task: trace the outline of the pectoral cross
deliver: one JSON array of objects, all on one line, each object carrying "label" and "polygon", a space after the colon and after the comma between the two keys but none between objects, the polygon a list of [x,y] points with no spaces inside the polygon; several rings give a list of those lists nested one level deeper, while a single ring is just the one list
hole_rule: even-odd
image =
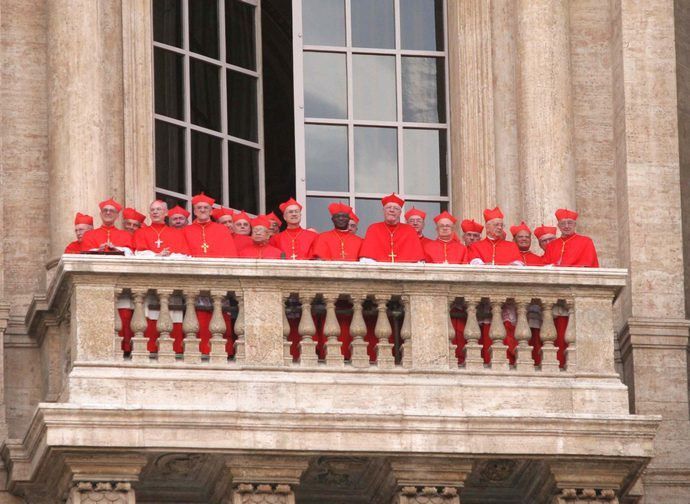
[{"label": "pectoral cross", "polygon": [[392,248],[391,251],[389,255],[388,255],[390,258],[392,263],[396,262],[395,261],[395,257],[397,257],[397,256],[394,252]]},{"label": "pectoral cross", "polygon": [[153,243],[155,243],[157,248],[160,248],[163,242],[162,241],[159,236],[158,239]]},{"label": "pectoral cross", "polygon": [[290,256],[292,260],[295,260],[297,258],[297,254],[293,251],[292,255]]},{"label": "pectoral cross", "polygon": [[203,250],[204,254],[206,254],[209,247],[209,246],[206,242],[202,243],[201,247]]}]

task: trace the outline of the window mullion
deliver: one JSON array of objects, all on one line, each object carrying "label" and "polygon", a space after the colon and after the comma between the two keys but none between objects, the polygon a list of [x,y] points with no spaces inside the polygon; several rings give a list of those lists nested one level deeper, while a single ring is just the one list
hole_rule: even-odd
[{"label": "window mullion", "polygon": [[354,134],[353,79],[353,65],[351,13],[351,0],[345,0],[345,15],[346,53],[347,104],[347,134],[348,156],[348,202],[351,207],[355,209],[355,175],[354,152]]},{"label": "window mullion", "polygon": [[294,93],[294,116],[295,138],[295,161],[296,183],[296,198],[305,204],[305,215],[307,210],[306,193],[306,165],[304,108],[305,104],[304,95],[304,66],[303,43],[302,4],[302,0],[293,0],[292,6],[293,24],[293,45]]},{"label": "window mullion", "polygon": [[396,111],[398,124],[397,129],[398,184],[398,193],[404,196],[405,192],[404,179],[404,161],[403,130],[402,126],[403,120],[402,93],[401,66],[402,62],[401,51],[400,0],[394,0],[394,6],[395,28],[395,45],[396,51],[395,55],[396,61]]},{"label": "window mullion", "polygon": [[[221,143],[221,184],[222,204],[229,207],[229,183],[230,185],[229,174],[228,141],[224,139]],[[224,136],[228,134],[227,82],[227,69],[222,65],[219,69],[220,75],[220,103],[221,131]],[[218,17],[219,27],[218,35],[219,43],[219,55],[220,61],[224,63],[227,61],[226,54],[227,49],[226,45],[225,20],[225,4],[224,0],[217,0]]]},{"label": "window mullion", "polygon": [[259,201],[258,209],[260,213],[266,213],[265,166],[265,151],[263,101],[263,49],[261,23],[262,16],[261,9],[261,2],[257,1],[255,9],[255,38],[257,79],[256,86],[257,91],[256,95],[257,103],[257,121],[259,150],[258,153],[258,167]]},{"label": "window mullion", "polygon": [[[189,38],[189,17],[188,0],[183,0],[182,5],[183,43],[183,48],[185,52],[183,60],[183,68],[184,82],[183,91],[184,113],[184,119],[187,124],[191,123],[191,98],[190,75]],[[191,130],[187,125],[184,130],[185,151],[185,193],[187,196],[187,206],[191,212],[191,198],[193,190],[192,185],[192,172],[191,161],[192,157],[191,148]]]}]

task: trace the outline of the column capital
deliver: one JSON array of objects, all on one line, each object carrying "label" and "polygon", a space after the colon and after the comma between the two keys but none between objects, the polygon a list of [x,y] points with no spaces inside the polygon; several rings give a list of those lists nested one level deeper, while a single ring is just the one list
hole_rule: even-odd
[{"label": "column capital", "polygon": [[295,485],[299,483],[302,474],[307,468],[309,464],[309,457],[303,456],[261,455],[237,455],[226,458],[226,465],[233,479],[233,485],[238,486],[242,484],[257,485],[263,484],[276,485]]},{"label": "column capital", "polygon": [[471,460],[452,460],[430,457],[409,457],[405,459],[395,459],[390,461],[391,470],[396,481],[398,487],[450,487],[463,488],[465,480],[471,471],[473,464]]}]

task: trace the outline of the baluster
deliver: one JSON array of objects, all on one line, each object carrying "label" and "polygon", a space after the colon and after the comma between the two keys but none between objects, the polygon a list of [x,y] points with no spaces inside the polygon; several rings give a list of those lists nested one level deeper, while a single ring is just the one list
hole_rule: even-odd
[{"label": "baluster", "polygon": [[116,288],[114,299],[114,325],[113,348],[113,357],[118,361],[123,360],[124,356],[122,348],[122,342],[123,338],[119,334],[123,327],[122,321],[119,313],[118,306],[118,301],[121,294]]},{"label": "baluster", "polygon": [[173,329],[173,323],[169,307],[170,297],[173,291],[166,289],[158,289],[160,307],[160,311],[157,323],[156,328],[160,335],[158,341],[158,360],[162,363],[171,363],[175,362],[175,354],[173,350],[173,340],[170,335]]},{"label": "baluster", "polygon": [[576,329],[576,322],[574,308],[574,301],[566,301],[565,308],[568,314],[568,322],[565,334],[565,340],[568,346],[565,355],[565,362],[567,369],[574,370],[577,365],[577,360]]},{"label": "baluster", "polygon": [[370,362],[367,352],[367,342],[363,340],[367,332],[365,322],[363,316],[363,312],[362,305],[365,299],[365,295],[352,294],[353,316],[350,328],[350,333],[353,339],[352,344],[352,348],[351,363],[354,368],[366,368],[370,366]]},{"label": "baluster", "polygon": [[412,367],[413,347],[411,328],[411,308],[410,297],[406,295],[402,297],[404,319],[400,331],[400,335],[402,342],[401,348],[402,356],[402,367],[408,369]]},{"label": "baluster", "polygon": [[340,351],[341,342],[337,340],[340,335],[340,326],[337,319],[335,311],[335,303],[338,297],[338,294],[326,293],[324,297],[326,304],[326,315],[324,327],[324,335],[327,339],[326,344],[326,365],[330,367],[340,367],[344,366],[344,359]]},{"label": "baluster", "polygon": [[377,306],[378,313],[374,333],[378,341],[376,346],[377,364],[380,369],[394,368],[395,362],[392,352],[393,344],[389,343],[389,339],[392,334],[392,328],[387,315],[387,308],[385,300],[379,299]]},{"label": "baluster", "polygon": [[185,362],[189,362],[196,363],[200,362],[201,356],[197,339],[197,335],[199,331],[199,322],[196,313],[196,295],[190,293],[186,293],[185,300],[185,314],[183,320],[183,331],[185,335],[184,346],[184,358]]},{"label": "baluster", "polygon": [[455,301],[455,296],[451,296],[449,301],[447,318],[448,326],[449,354],[449,368],[454,369],[459,367],[458,359],[456,355],[458,345],[455,341],[456,337],[455,329],[453,325],[451,315]]},{"label": "baluster", "polygon": [[225,348],[226,342],[223,337],[227,328],[222,311],[222,302],[226,295],[226,293],[218,291],[212,291],[211,295],[213,303],[213,310],[211,319],[209,324],[209,328],[212,337],[210,343],[211,347],[209,361],[212,364],[227,364],[228,356]]},{"label": "baluster", "polygon": [[467,318],[464,330],[464,337],[466,341],[465,350],[466,354],[465,365],[466,369],[473,370],[484,369],[484,361],[481,354],[482,346],[478,343],[481,336],[481,329],[478,322],[477,315],[477,305],[481,302],[481,298],[465,297]]},{"label": "baluster", "polygon": [[[490,363],[493,368],[499,368],[499,364],[493,360],[494,348],[503,348],[502,341],[505,336],[505,329],[502,318],[502,302],[492,298],[490,301],[491,307],[491,323],[489,335],[492,342],[491,346],[488,350]],[[497,359],[499,363],[503,363],[502,359]],[[497,346],[501,343],[501,347]]]},{"label": "baluster", "polygon": [[556,334],[555,322],[553,315],[553,306],[555,301],[552,299],[542,299],[542,324],[540,332],[543,343],[542,352],[542,363],[541,365],[542,371],[555,372],[559,371],[559,363],[557,359]]},{"label": "baluster", "polygon": [[527,318],[527,312],[528,306],[531,300],[526,298],[516,298],[517,314],[517,319],[515,331],[515,336],[518,342],[515,352],[516,358],[516,368],[522,370],[530,368],[534,370],[534,364],[531,358],[531,351],[528,343],[531,337],[531,332]]},{"label": "baluster", "polygon": [[237,339],[235,342],[235,362],[238,364],[243,364],[246,359],[245,334],[245,319],[244,312],[243,293],[236,291],[235,296],[238,307],[238,314],[234,325],[234,329]]},{"label": "baluster", "polygon": [[293,359],[291,353],[291,342],[289,338],[291,331],[290,323],[287,317],[287,304],[290,298],[290,294],[283,294],[282,299],[282,313],[283,335],[283,348],[284,366],[291,366],[293,363]]},{"label": "baluster", "polygon": [[316,342],[312,339],[316,333],[316,329],[311,312],[311,302],[305,294],[301,304],[301,316],[298,328],[299,335],[301,336],[300,344],[300,365],[305,366],[316,366],[318,363],[318,357],[316,354]]},{"label": "baluster", "polygon": [[133,362],[144,362],[149,360],[149,353],[147,349],[147,344],[148,340],[144,337],[144,333],[147,328],[147,322],[144,310],[144,299],[147,292],[140,290],[133,290],[134,304],[134,310],[131,322],[131,326],[134,336],[132,339],[132,350],[131,354]]}]

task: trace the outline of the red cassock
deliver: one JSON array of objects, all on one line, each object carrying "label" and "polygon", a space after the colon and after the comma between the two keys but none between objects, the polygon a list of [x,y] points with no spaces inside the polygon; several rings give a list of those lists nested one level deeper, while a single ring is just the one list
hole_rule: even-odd
[{"label": "red cassock", "polygon": [[235,243],[236,250],[239,252],[245,247],[251,245],[253,242],[249,235],[240,235],[233,232],[232,236]]},{"label": "red cassock", "polygon": [[419,236],[420,244],[421,242],[423,249],[427,243],[435,241],[423,235],[417,235]]},{"label": "red cassock", "polygon": [[284,255],[282,251],[275,247],[267,243],[261,246],[253,242],[250,245],[246,246],[239,251],[239,257],[243,258],[266,259],[283,259]]},{"label": "red cassock", "polygon": [[522,256],[516,244],[512,241],[500,240],[492,240],[485,238],[469,246],[468,252],[470,261],[477,258],[482,260],[484,264],[495,265],[509,265],[516,261],[523,262]]},{"label": "red cassock", "polygon": [[81,251],[81,244],[80,242],[75,240],[76,241],[74,241],[67,245],[64,251],[65,254],[79,254]]},{"label": "red cassock", "polygon": [[311,259],[311,249],[313,242],[319,234],[315,232],[300,227],[295,229],[287,229],[273,236],[270,241],[271,245],[279,249],[285,254],[285,258],[291,260],[300,260]]},{"label": "red cassock", "polygon": [[526,266],[543,266],[544,264],[542,260],[542,256],[539,256],[529,251],[523,252],[521,251],[522,260]]},{"label": "red cassock", "polygon": [[593,241],[588,237],[582,235],[574,234],[565,239],[561,237],[552,241],[547,247],[546,251],[543,257],[544,264],[552,264],[556,266],[577,267],[599,267],[596,250]]},{"label": "red cassock", "polygon": [[182,229],[191,255],[195,257],[209,257],[213,258],[224,257],[237,257],[237,253],[234,241],[232,235],[226,226],[213,222],[209,222],[200,224],[196,221]]},{"label": "red cassock", "polygon": [[88,251],[100,248],[101,244],[109,243],[116,247],[124,247],[132,249],[133,247],[131,234],[127,232],[111,226],[101,226],[101,227],[88,231],[84,235],[82,239],[81,246],[81,251]]},{"label": "red cassock", "polygon": [[418,262],[424,260],[424,252],[418,234],[411,226],[401,223],[395,226],[390,226],[383,222],[371,224],[367,231],[360,250],[360,257],[372,259],[381,262]]},{"label": "red cassock", "polygon": [[335,229],[319,234],[313,243],[311,253],[312,257],[324,260],[351,261],[358,261],[360,249],[363,241],[361,238],[347,231]]},{"label": "red cassock", "polygon": [[464,264],[468,262],[467,248],[457,240],[453,240],[445,241],[438,239],[436,240],[428,240],[424,245],[424,250],[427,263]]},{"label": "red cassock", "polygon": [[137,251],[151,251],[155,253],[159,253],[166,248],[172,253],[185,254],[189,254],[189,249],[184,235],[182,230],[170,227],[164,224],[154,224],[140,228],[134,234],[134,249]]}]

